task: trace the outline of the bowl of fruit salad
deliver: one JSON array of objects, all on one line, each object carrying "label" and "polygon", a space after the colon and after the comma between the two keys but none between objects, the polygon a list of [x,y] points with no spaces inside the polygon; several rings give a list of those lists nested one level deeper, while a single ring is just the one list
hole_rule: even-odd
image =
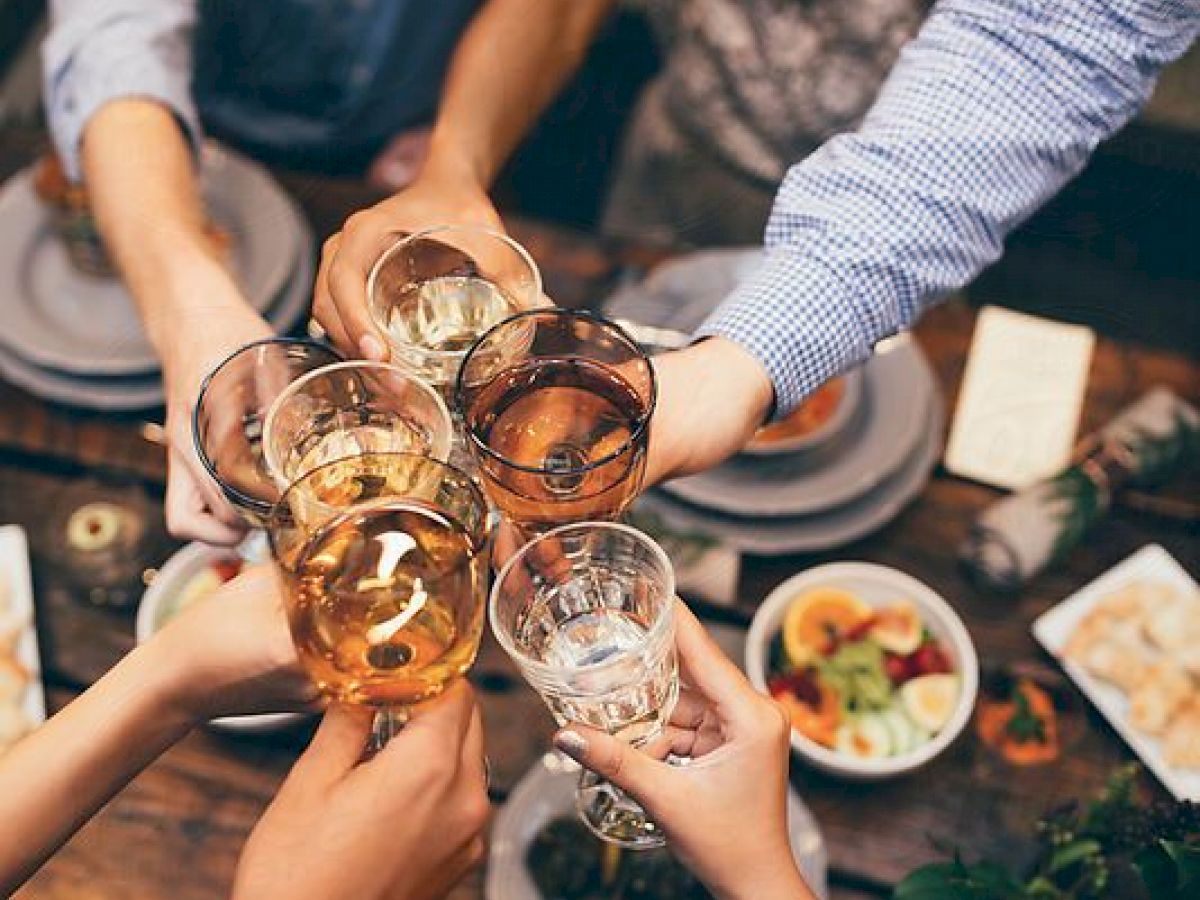
[{"label": "bowl of fruit salad", "polygon": [[766,598],[752,621],[746,644],[746,670],[753,684],[785,706],[792,720],[791,744],[795,752],[819,770],[855,779],[878,779],[906,773],[922,766],[949,746],[968,724],[978,691],[978,659],[971,639],[960,618],[940,595],[918,580],[889,567],[849,561],[816,567],[785,581]]}]

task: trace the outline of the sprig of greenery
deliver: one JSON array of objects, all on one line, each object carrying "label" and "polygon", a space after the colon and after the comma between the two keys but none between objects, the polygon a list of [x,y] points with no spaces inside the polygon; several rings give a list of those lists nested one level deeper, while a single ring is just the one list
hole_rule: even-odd
[{"label": "sprig of greenery", "polygon": [[1075,804],[1047,815],[1036,824],[1040,851],[1034,869],[1023,877],[994,862],[984,860],[968,865],[956,854],[951,862],[923,866],[912,873],[895,888],[894,900],[1131,900],[1112,876],[1120,869],[1135,871],[1150,900],[1200,900],[1200,807],[1186,802],[1147,806],[1139,803],[1133,790],[1139,766],[1129,765],[1114,772],[1099,796],[1081,809]]}]

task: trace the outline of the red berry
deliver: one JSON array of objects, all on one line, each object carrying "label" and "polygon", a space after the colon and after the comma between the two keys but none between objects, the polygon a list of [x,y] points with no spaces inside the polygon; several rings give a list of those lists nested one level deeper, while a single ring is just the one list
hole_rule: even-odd
[{"label": "red berry", "polygon": [[844,636],[845,642],[852,642],[861,640],[865,638],[876,623],[876,616],[871,615],[847,631]]},{"label": "red berry", "polygon": [[889,652],[885,654],[884,663],[885,674],[894,685],[899,685],[912,678],[910,659]]},{"label": "red berry", "polygon": [[214,563],[212,568],[223,583],[231,580],[239,574],[242,568],[242,560],[238,558],[221,559]]},{"label": "red berry", "polygon": [[928,641],[915,651],[911,658],[911,665],[920,675],[950,673],[954,670],[949,660],[939,644],[933,641]]}]

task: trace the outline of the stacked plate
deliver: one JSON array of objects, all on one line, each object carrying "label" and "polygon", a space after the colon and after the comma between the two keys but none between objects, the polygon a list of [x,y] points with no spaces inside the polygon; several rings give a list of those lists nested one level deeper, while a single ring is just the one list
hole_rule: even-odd
[{"label": "stacked plate", "polygon": [[[163,403],[159,363],[143,331],[137,309],[119,279],[84,275],[73,266],[46,207],[35,194],[32,169],[16,174],[0,188],[0,297],[0,376],[42,398],[74,406],[112,411],[148,408]],[[279,333],[291,329],[306,312],[313,276],[312,234],[295,204],[261,167],[230,151],[206,146],[202,161],[202,184],[209,217],[231,237],[230,262],[246,297]]]},{"label": "stacked plate", "polygon": [[[646,494],[639,502],[639,511],[658,516],[668,528],[705,534],[740,551],[770,555],[831,549],[861,538],[892,520],[922,490],[941,451],[944,412],[934,375],[916,343],[903,335],[881,342],[869,363],[845,377],[838,405],[829,419],[839,426],[822,441],[794,441],[740,455],[716,469],[670,482]],[[655,327],[691,331],[761,260],[760,249],[699,253],[659,268],[645,282],[619,292],[606,306],[606,314]]]}]

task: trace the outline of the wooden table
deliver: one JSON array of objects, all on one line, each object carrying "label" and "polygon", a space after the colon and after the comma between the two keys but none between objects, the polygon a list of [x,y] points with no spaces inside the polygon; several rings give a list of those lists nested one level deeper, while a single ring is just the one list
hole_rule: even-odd
[{"label": "wooden table", "polygon": [[[834,898],[881,896],[910,868],[939,856],[934,844],[959,846],[969,858],[983,853],[1016,860],[1027,854],[1031,824],[1042,810],[1095,790],[1112,768],[1130,756],[1121,741],[1069,687],[1066,752],[1056,765],[1025,770],[1008,769],[970,735],[916,776],[875,785],[840,783],[795,766],[793,781],[813,808],[828,842]],[[225,895],[241,844],[306,739],[301,733],[253,739],[198,731],[153,765],[36,875],[19,896],[29,898],[211,898]],[[996,497],[995,491],[951,477],[939,469],[920,497],[898,518],[875,535],[836,552],[771,559],[746,559],[737,608],[722,615],[742,627],[768,589],[798,570],[833,559],[869,560],[900,567],[948,597],[968,623],[985,665],[1032,664],[1061,679],[1029,636],[1032,618],[1149,541],[1161,543],[1194,573],[1200,570],[1196,525],[1120,510],[1096,528],[1085,545],[1014,598],[991,596],[972,587],[957,569],[952,553],[974,515]],[[54,508],[54,492],[76,490],[86,478],[117,476],[131,480],[157,503],[165,469],[163,450],[141,437],[141,418],[80,413],[53,407],[0,383],[0,522],[20,522],[36,537]],[[58,709],[112,665],[133,643],[132,613],[93,607],[75,597],[54,567],[40,555],[34,541],[39,636],[50,705]],[[472,677],[482,694],[497,804],[545,748],[553,728],[548,714],[489,637]],[[544,268],[548,292],[567,305],[594,302],[604,295],[622,266],[644,263],[654,255],[605,245],[592,238],[520,221],[512,229]],[[1166,384],[1197,401],[1199,367],[1184,357],[1100,341],[1093,364],[1083,427],[1097,425],[1151,385]],[[952,301],[926,316],[916,332],[952,405],[976,314],[964,301]],[[349,212],[373,200],[359,185],[285,175],[282,180],[304,207],[319,235],[331,233]],[[0,134],[0,176],[7,176],[31,159],[42,139],[34,133]],[[477,872],[455,891],[455,898],[480,897],[482,878]]]}]

